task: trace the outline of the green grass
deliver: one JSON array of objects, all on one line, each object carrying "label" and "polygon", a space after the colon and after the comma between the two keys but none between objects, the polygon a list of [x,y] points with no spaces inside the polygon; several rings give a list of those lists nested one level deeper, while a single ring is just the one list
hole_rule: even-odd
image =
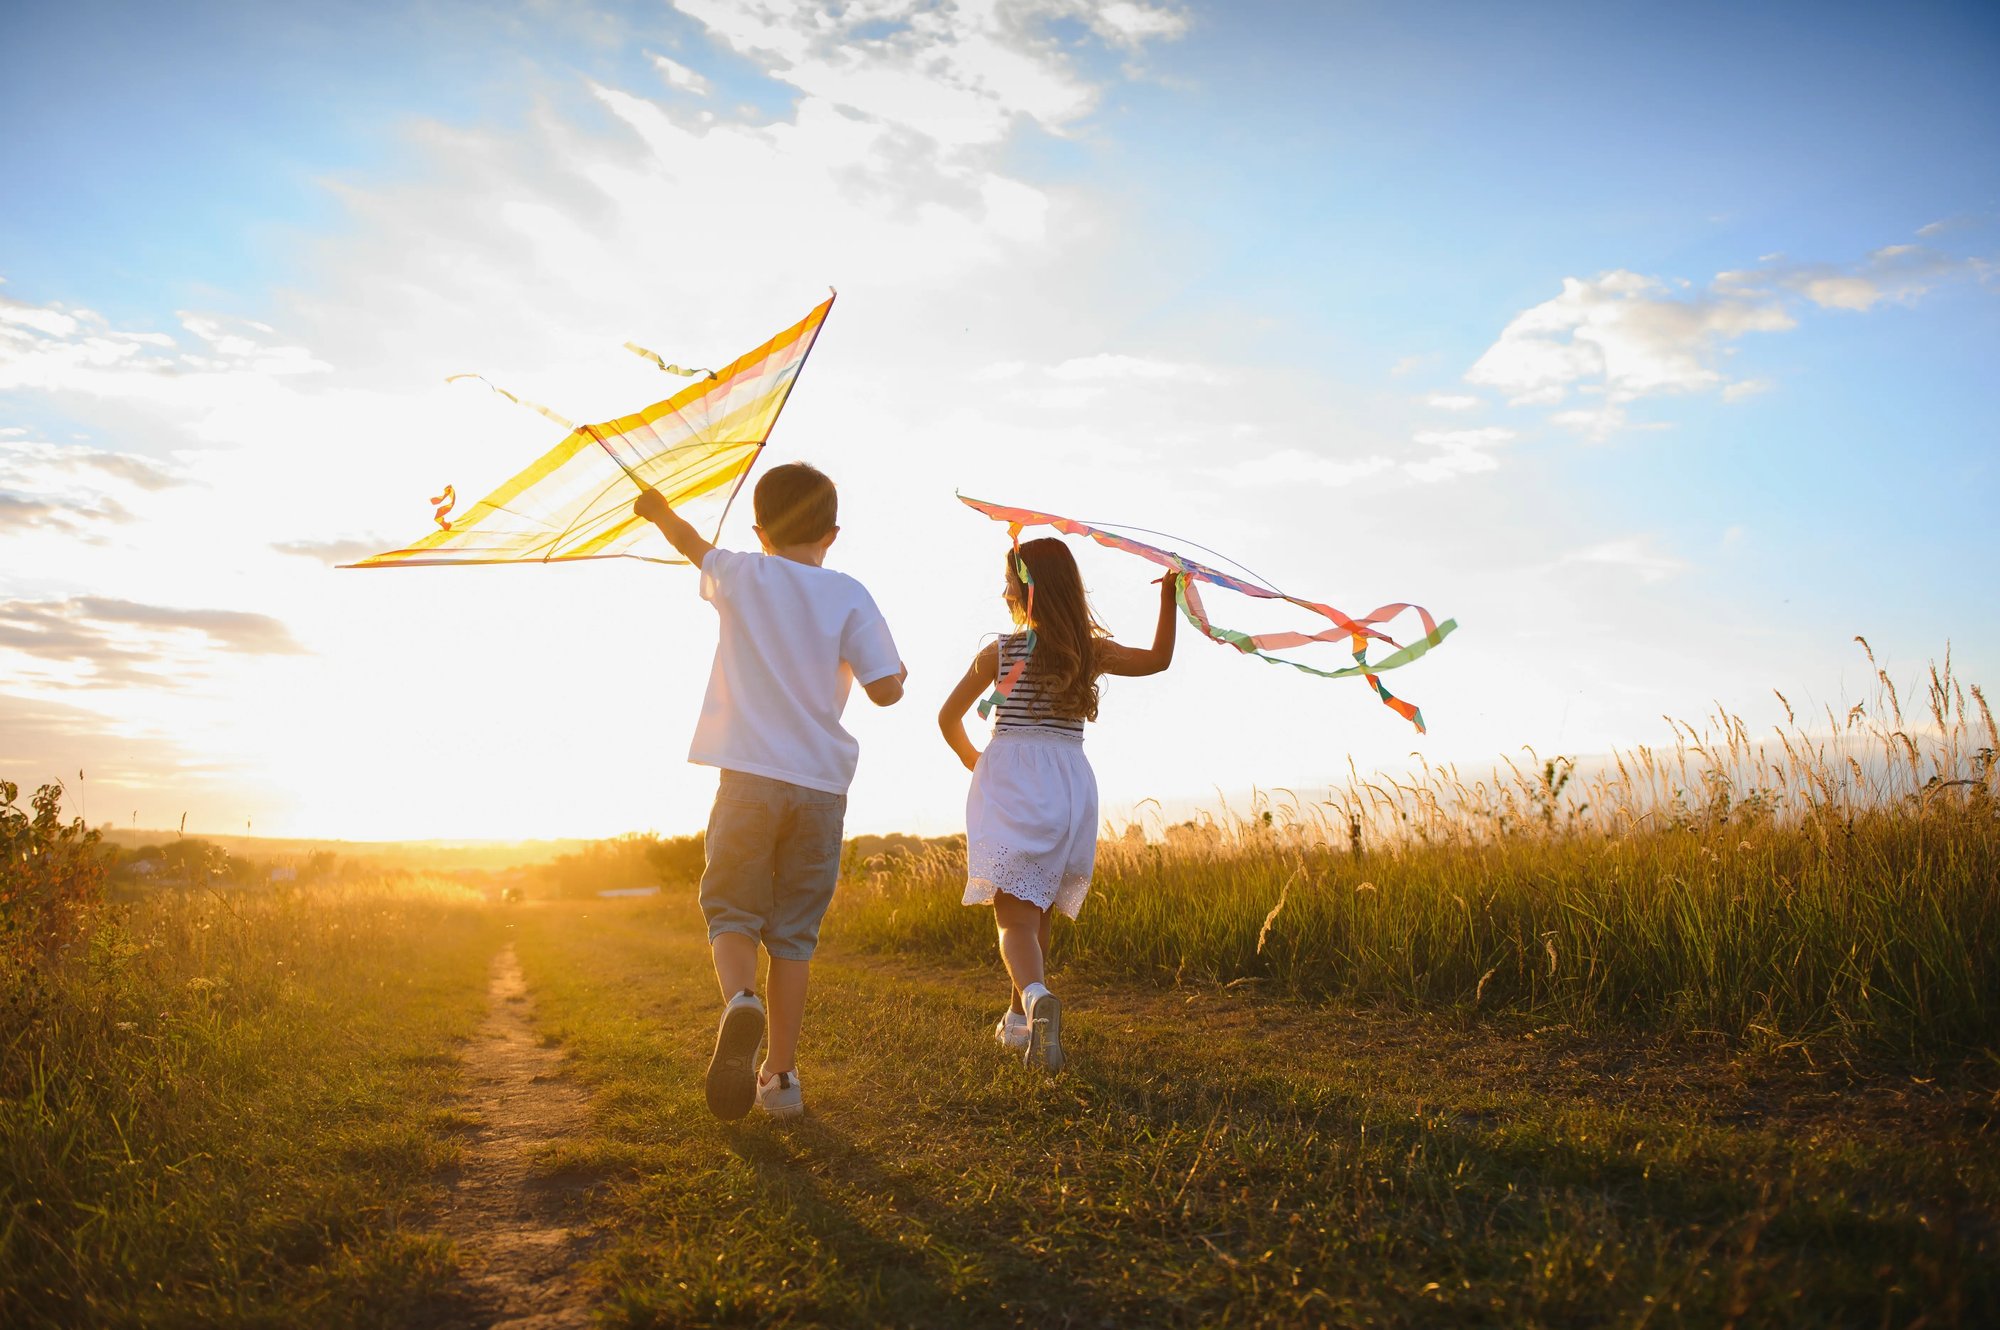
[{"label": "green grass", "polygon": [[164,893],[98,920],[83,952],[9,976],[0,1021],[0,1323],[12,1326],[393,1325],[450,1303],[454,1265],[449,1245],[429,1234],[423,1208],[438,1170],[455,1158],[457,1049],[484,1009],[485,974],[500,927],[489,913],[429,892]]},{"label": "green grass", "polygon": [[2000,1203],[1991,1099],[1976,1090],[1819,1072],[1789,1060],[1745,1060],[1717,1049],[1586,1034],[1519,1015],[1481,1021],[1277,999],[1205,985],[1171,991],[1102,985],[1081,964],[1056,976],[1072,1012],[1074,1070],[1055,1081],[1027,1074],[989,1042],[1006,983],[988,964],[949,968],[822,951],[801,1065],[813,1117],[799,1125],[713,1123],[699,1086],[718,1004],[692,902],[536,908],[521,915],[518,947],[548,1035],[567,1044],[593,1097],[592,1133],[545,1158],[548,1170],[595,1169],[606,1247],[596,1271],[611,1326],[832,1325],[1841,1325],[1974,1324],[2000,1297],[1994,1238]]},{"label": "green grass", "polygon": [[1071,1071],[1030,1076],[989,1039],[1006,992],[986,911],[961,908],[964,852],[948,847],[854,864],[827,924],[801,1060],[811,1117],[793,1125],[711,1120],[700,1090],[718,1005],[697,909],[688,897],[500,908],[422,890],[157,893],[133,907],[93,913],[75,859],[14,856],[0,903],[55,902],[0,952],[0,1325],[451,1325],[479,1315],[433,1207],[472,1120],[454,1094],[494,953],[513,937],[548,1038],[591,1094],[589,1130],[540,1149],[539,1173],[582,1200],[600,1318],[609,1327],[758,1325],[981,1326],[1947,1326],[1993,1324],[2000,1291],[2000,730],[1946,666],[1928,680],[1929,720],[1906,724],[1896,694],[1756,743],[1732,717],[1579,775],[1561,759],[1471,780],[1448,768],[1405,783],[1358,778],[1317,805],[1286,796],[1230,820],[1139,828],[1106,842],[1083,920],[1058,926],[1054,978],[1070,1013]]},{"label": "green grass", "polygon": [[[1356,778],[1321,803],[1268,799],[1250,816],[1142,830],[1102,842],[1090,902],[1076,926],[1058,929],[1058,951],[1082,974],[1144,983],[1241,982],[1304,998],[1340,997],[1414,1010],[1513,1011],[1599,1030],[1723,1035],[1744,1046],[1803,1047],[1813,1054],[1921,1069],[1992,1056],[2000,1023],[2000,736],[1977,688],[1961,689],[1946,668],[1930,675],[1928,722],[1907,724],[1886,677],[1874,710],[1860,706],[1811,733],[1799,724],[1757,742],[1730,716],[1705,731],[1679,725],[1673,748],[1617,754],[1587,780],[1562,758],[1471,779],[1445,768],[1404,783]],[[851,881],[829,919],[828,936],[853,947],[982,964],[993,950],[989,919],[959,906],[966,856],[961,848],[879,858]]]}]

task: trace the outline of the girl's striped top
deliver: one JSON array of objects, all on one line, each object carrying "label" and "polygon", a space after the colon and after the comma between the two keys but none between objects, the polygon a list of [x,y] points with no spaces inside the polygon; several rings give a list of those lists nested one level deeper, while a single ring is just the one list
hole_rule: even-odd
[{"label": "girl's striped top", "polygon": [[[1085,728],[1082,717],[1061,714],[1055,701],[1044,692],[1031,663],[1017,682],[1011,696],[1002,698],[995,709],[995,733],[1055,733],[1080,736]],[[1016,663],[1029,657],[1025,634],[1002,635],[998,641],[998,677],[1004,679]]]}]

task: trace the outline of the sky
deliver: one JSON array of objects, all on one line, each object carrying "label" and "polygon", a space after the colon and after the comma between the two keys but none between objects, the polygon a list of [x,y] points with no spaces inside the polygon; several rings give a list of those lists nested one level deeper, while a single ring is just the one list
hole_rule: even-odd
[{"label": "sky", "polygon": [[[1973,682],[2000,675],[1990,533],[2000,477],[2000,15],[1988,4],[1256,3],[1048,0],[661,3],[85,4],[0,13],[0,665],[0,779],[70,782],[69,807],[97,824],[342,838],[514,838],[698,829],[715,776],[684,761],[716,635],[689,570],[638,563],[349,572],[334,566],[421,535],[443,484],[475,497],[556,442],[549,422],[446,375],[471,371],[579,420],[622,415],[674,386],[619,347],[631,339],[685,364],[723,363],[841,293],[765,457],[815,462],[840,484],[842,532],[829,561],[872,589],[911,669],[901,706],[848,708],[862,751],[849,830],[959,831],[966,777],[938,735],[934,711],[986,635],[1000,629],[1004,531],[953,501],[954,493],[1176,534],[1349,613],[1409,600],[1462,625],[1440,649],[1384,681],[1425,712],[1420,736],[1357,681],[1323,682],[1184,635],[1168,675],[1110,682],[1089,748],[1112,821],[1281,792],[1306,803],[1358,772],[1671,743],[1666,720],[1728,712],[1765,731],[1792,705],[1842,710],[1871,691],[1861,634],[1901,683],[1944,654]],[[1101,618],[1125,641],[1151,630],[1151,568],[1127,555],[1078,549]],[[1218,592],[1215,621],[1251,632],[1307,626],[1298,617]],[[754,548],[744,504],[721,543]]]}]

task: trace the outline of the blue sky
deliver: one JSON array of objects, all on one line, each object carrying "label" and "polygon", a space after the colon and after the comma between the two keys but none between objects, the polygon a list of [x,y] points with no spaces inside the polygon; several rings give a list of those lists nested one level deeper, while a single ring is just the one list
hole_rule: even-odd
[{"label": "blue sky", "polygon": [[[1115,690],[1096,748],[1108,805],[1315,782],[1424,755],[1474,764],[1523,745],[1587,753],[1666,737],[1658,716],[1727,707],[1767,722],[1773,686],[1836,703],[1865,691],[1855,632],[1907,673],[1944,649],[1988,680],[2000,646],[1981,572],[1994,499],[2000,280],[2000,22],[1987,5],[1094,5],[1068,0],[816,7],[690,0],[678,5],[45,6],[0,21],[1,174],[14,183],[0,221],[0,607],[0,765],[23,782],[87,764],[144,823],[366,835],[596,834],[698,823],[704,776],[677,766],[707,663],[707,611],[667,574],[638,569],[340,574],[330,551],[401,542],[442,479],[474,492],[546,446],[542,423],[442,387],[442,373],[476,368],[583,415],[657,386],[612,357],[626,338],[720,360],[798,317],[832,281],[844,295],[775,444],[843,481],[848,533],[834,560],[876,586],[914,669],[908,709],[853,717],[868,753],[854,803],[857,828],[951,830],[957,794],[928,712],[992,622],[992,540],[949,502],[952,490],[1180,532],[1344,608],[1415,598],[1466,627],[1398,683],[1433,722],[1420,741],[1359,690],[1287,678],[1194,641],[1168,680]],[[1143,622],[1143,576],[1106,555],[1085,565],[1114,628]],[[380,798],[443,748],[470,773],[449,798]],[[521,810],[502,772],[582,769]],[[623,704],[546,683],[611,676]]]}]

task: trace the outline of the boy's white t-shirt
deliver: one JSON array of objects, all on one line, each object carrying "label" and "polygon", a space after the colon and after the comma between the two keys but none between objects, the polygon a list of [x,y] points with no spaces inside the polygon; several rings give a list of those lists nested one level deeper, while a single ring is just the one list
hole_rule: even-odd
[{"label": "boy's white t-shirt", "polygon": [[853,682],[869,683],[898,673],[903,666],[885,620],[864,586],[847,574],[774,556],[715,549],[701,565],[700,594],[718,608],[720,635],[709,684],[689,753],[690,762],[774,778],[825,792],[845,793],[854,773],[860,745],[839,723]]}]

